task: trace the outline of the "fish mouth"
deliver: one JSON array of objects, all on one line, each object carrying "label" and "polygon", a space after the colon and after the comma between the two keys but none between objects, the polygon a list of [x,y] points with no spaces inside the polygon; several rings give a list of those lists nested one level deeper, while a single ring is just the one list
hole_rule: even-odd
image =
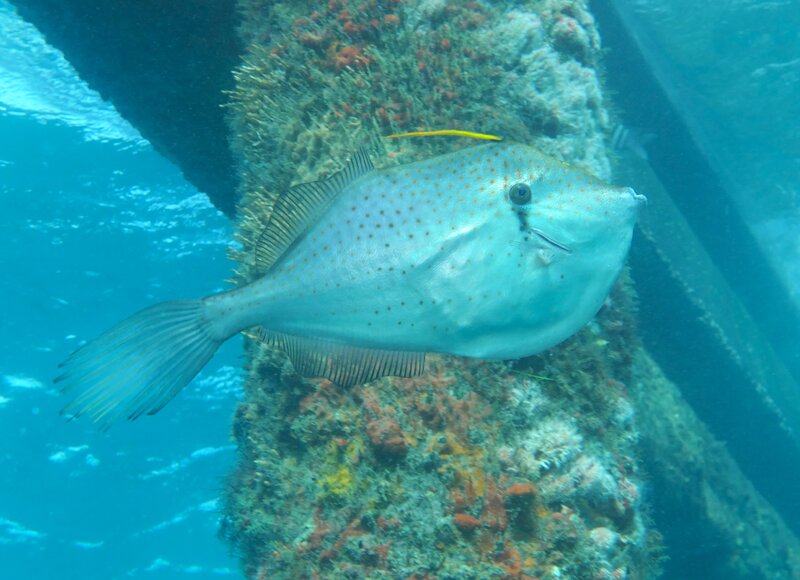
[{"label": "fish mouth", "polygon": [[530,232],[538,237],[549,245],[564,252],[568,254],[572,254],[572,250],[569,247],[549,236],[545,233],[537,228],[531,228]]},{"label": "fish mouth", "polygon": [[647,200],[646,196],[637,193],[634,189],[630,187],[625,187],[622,191],[630,196],[636,203],[637,207],[646,206],[647,204]]}]

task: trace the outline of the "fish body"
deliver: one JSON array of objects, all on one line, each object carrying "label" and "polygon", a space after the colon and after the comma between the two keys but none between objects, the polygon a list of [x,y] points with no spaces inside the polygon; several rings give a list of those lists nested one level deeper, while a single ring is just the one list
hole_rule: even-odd
[{"label": "fish body", "polygon": [[[143,312],[89,344],[66,362],[68,384],[82,390],[69,411],[90,411],[96,418],[156,411],[196,374],[221,342],[246,328],[259,328],[265,337],[286,350],[299,370],[347,384],[388,374],[407,375],[421,371],[420,353],[437,352],[492,359],[518,358],[545,350],[573,334],[598,311],[625,262],[638,209],[644,199],[629,188],[611,187],[589,175],[520,144],[501,142],[482,145],[412,164],[376,170],[366,160],[325,206],[284,249],[279,244],[263,276],[247,286],[199,300],[156,306],[155,332],[165,340],[177,332],[186,343],[176,361],[155,360],[158,346],[146,347],[147,326],[154,315]],[[118,370],[126,358],[130,360],[126,370]],[[322,186],[308,190],[313,197]]]},{"label": "fish body", "polygon": [[[516,358],[542,351],[571,335],[597,312],[619,272],[628,250],[639,198],[629,190],[608,187],[594,178],[519,144],[502,143],[475,147],[417,163],[369,172],[350,185],[323,216],[272,271],[246,288],[207,299],[225,334],[258,324],[287,334],[324,338],[377,349],[443,352],[481,358]],[[517,206],[508,199],[509,188],[518,182],[531,185],[531,201]],[[532,232],[538,229],[561,248]]]}]

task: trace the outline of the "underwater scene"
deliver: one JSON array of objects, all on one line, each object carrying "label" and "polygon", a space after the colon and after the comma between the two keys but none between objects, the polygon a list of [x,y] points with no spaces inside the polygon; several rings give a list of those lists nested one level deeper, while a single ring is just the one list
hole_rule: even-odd
[{"label": "underwater scene", "polygon": [[0,264],[0,579],[96,579],[699,580],[800,580],[800,133],[795,130],[800,112],[800,5],[783,0],[526,0],[138,1],[0,0]]}]

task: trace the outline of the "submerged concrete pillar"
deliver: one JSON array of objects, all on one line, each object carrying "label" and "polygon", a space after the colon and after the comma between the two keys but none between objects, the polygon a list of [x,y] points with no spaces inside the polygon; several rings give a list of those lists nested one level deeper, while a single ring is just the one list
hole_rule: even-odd
[{"label": "submerged concrete pillar", "polygon": [[[515,363],[487,362],[440,355],[429,356],[426,374],[414,379],[385,378],[349,389],[297,376],[285,356],[254,340],[248,341],[246,398],[237,411],[234,428],[240,456],[225,493],[224,534],[240,554],[248,578],[644,578],[652,575],[658,550],[643,515],[636,451],[637,429],[627,390],[635,348],[634,299],[625,275],[594,322],[562,346]],[[381,152],[373,158],[377,165],[411,161],[470,143],[431,139],[385,142],[382,135],[424,128],[453,128],[497,134],[532,145],[607,179],[609,172],[602,135],[609,124],[596,67],[600,52],[598,36],[584,3],[553,0],[524,3],[340,0],[319,3],[240,0],[241,34],[247,50],[236,77],[229,113],[232,145],[241,165],[240,282],[255,277],[251,251],[276,197],[292,183],[315,180],[338,168],[359,145],[370,143]]]}]

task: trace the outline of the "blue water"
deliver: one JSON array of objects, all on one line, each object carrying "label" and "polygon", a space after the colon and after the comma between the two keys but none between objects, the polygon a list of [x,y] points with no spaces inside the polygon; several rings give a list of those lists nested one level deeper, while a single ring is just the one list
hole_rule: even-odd
[{"label": "blue water", "polygon": [[122,140],[88,141],[86,128],[8,108],[0,118],[0,248],[2,315],[0,322],[0,579],[63,578],[214,578],[238,575],[236,563],[217,537],[219,491],[235,456],[229,436],[230,417],[241,388],[238,340],[230,341],[179,400],[157,416],[100,432],[88,421],[67,422],[57,413],[64,402],[50,385],[58,362],[84,341],[143,306],[163,299],[198,296],[222,289],[231,267],[224,254],[231,239],[230,223],[184,180],[178,171],[145,144]]},{"label": "blue water", "polygon": [[[58,414],[65,401],[51,384],[59,362],[78,346],[141,308],[165,300],[203,296],[226,289],[233,265],[225,256],[233,242],[232,223],[218,211],[108,105],[82,83],[61,56],[16,17],[6,0],[0,2],[0,303],[0,580],[51,578],[144,578],[151,579],[240,577],[239,562],[218,537],[221,488],[236,459],[230,435],[231,417],[241,395],[241,340],[229,340],[196,380],[157,416],[116,424],[104,434],[89,420],[69,422]],[[797,190],[797,158],[775,148],[787,174],[781,175],[768,163],[769,176],[749,176],[770,186],[740,203],[756,218],[749,224],[767,251],[772,253],[786,293],[798,299]],[[751,436],[758,427],[710,423],[724,437],[728,449],[754,459],[743,464],[746,472],[773,499],[781,500],[789,526],[798,529],[794,481],[783,480],[777,451]],[[690,571],[699,578],[706,574],[696,563],[716,564],[714,549],[685,533],[682,514],[657,514],[672,546],[672,578]],[[774,189],[791,199],[791,210],[764,205],[760,214],[751,209]],[[689,398],[697,409],[721,407],[719,391],[703,388],[701,397]],[[665,337],[644,306],[641,327],[656,328],[657,340]],[[797,66],[795,59],[761,72],[778,75]],[[661,128],[660,145],[667,149],[666,129]],[[730,262],[737,267],[741,256],[730,253]],[[643,8],[652,3],[632,0],[629,4]],[[680,361],[686,374],[701,374]],[[629,99],[642,101],[641,94],[631,91]]]}]

